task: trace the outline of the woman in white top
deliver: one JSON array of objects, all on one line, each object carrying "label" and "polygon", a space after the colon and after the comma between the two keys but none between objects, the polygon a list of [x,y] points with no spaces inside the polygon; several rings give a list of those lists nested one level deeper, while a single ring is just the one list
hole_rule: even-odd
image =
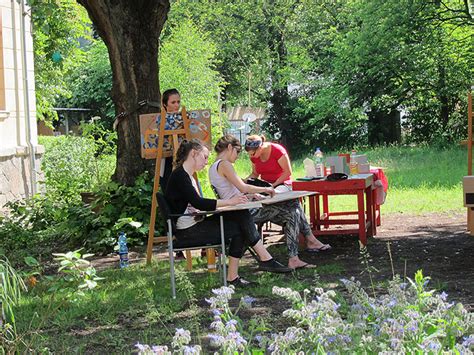
[{"label": "woman in white top", "polygon": [[[253,216],[256,223],[271,221],[271,222],[282,226],[286,237],[289,256],[288,267],[294,269],[300,269],[310,265],[298,258],[298,237],[301,232],[305,236],[306,242],[308,252],[326,251],[332,248],[327,244],[321,243],[313,234],[300,205],[298,200],[292,200],[269,205],[265,205],[260,209],[254,211]],[[226,135],[219,139],[215,146],[215,150],[218,155],[216,161],[209,169],[209,177],[211,185],[213,186],[220,198],[226,199],[245,194],[256,194],[254,198],[259,198],[258,194],[265,193],[271,196],[275,194],[273,187],[259,187],[247,184],[238,176],[233,166],[242,148],[239,140],[235,137],[231,135]]]},{"label": "woman in white top", "polygon": [[[177,151],[176,160],[177,168],[172,172],[164,194],[172,214],[185,214],[202,211],[213,211],[220,207],[230,206],[246,202],[248,198],[239,195],[229,199],[208,199],[201,196],[196,182],[193,175],[204,168],[207,164],[209,153],[208,149],[198,140],[193,139],[189,141],[183,139]],[[229,264],[227,279],[231,285],[244,287],[253,284],[241,278],[238,273],[239,261],[247,246],[251,247],[259,257],[259,268],[263,271],[282,273],[292,272],[291,270],[274,259],[272,257],[263,245],[252,217],[247,210],[223,212],[224,220],[224,227],[226,242],[228,246]],[[215,214],[207,217],[180,216],[176,221],[175,237],[184,245],[190,247],[198,245],[215,244],[220,242],[220,227],[219,216]]]}]

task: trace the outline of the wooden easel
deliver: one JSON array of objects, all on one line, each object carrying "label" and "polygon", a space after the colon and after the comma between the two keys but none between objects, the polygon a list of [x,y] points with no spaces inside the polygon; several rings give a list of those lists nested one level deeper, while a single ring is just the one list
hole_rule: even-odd
[{"label": "wooden easel", "polygon": [[[161,117],[159,130],[158,143],[155,165],[155,169],[151,209],[150,216],[149,233],[147,245],[147,264],[151,263],[153,248],[154,243],[167,242],[167,237],[163,236],[159,237],[155,237],[155,230],[157,203],[156,195],[159,189],[159,185],[161,170],[161,161],[163,157],[163,150],[165,137],[171,136],[172,138],[171,142],[173,147],[173,160],[175,160],[179,144],[178,136],[183,134],[186,139],[190,139],[191,136],[189,119],[185,108],[183,105],[181,112],[181,116],[183,120],[184,129],[166,130],[166,112],[163,108],[160,113]],[[208,267],[209,271],[217,271],[210,266],[215,264],[215,253],[213,249],[207,249],[207,253]],[[186,270],[192,270],[192,261],[191,250],[186,250]],[[196,173],[194,178],[198,183]]]}]

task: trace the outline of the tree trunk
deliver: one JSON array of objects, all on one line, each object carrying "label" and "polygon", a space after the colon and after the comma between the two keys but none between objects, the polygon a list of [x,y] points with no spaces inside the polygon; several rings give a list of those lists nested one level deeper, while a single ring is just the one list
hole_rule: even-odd
[{"label": "tree trunk", "polygon": [[446,83],[446,72],[445,68],[441,60],[438,64],[438,75],[439,73],[437,93],[440,104],[440,121],[443,127],[447,127],[449,120],[450,109],[449,104],[449,99],[446,93],[447,84]]},{"label": "tree trunk", "polygon": [[[118,125],[117,162],[116,169],[113,179],[122,184],[129,185],[133,184],[137,176],[145,171],[145,162],[140,155],[141,143],[137,107],[138,101],[147,100],[160,102],[158,59],[159,37],[170,8],[169,0],[76,0],[85,7],[98,33],[107,46],[112,70],[113,80],[112,97],[117,115],[123,112],[129,113],[122,118]],[[145,107],[140,113],[152,112],[158,109]]]},{"label": "tree trunk", "polygon": [[401,143],[401,122],[400,112],[393,107],[389,112],[373,110],[368,113],[368,138],[369,144],[374,145],[394,143]]},{"label": "tree trunk", "polygon": [[280,71],[287,66],[287,51],[285,45],[285,40],[281,28],[271,22],[268,29],[269,35],[268,44],[271,50],[273,57],[271,64],[271,78],[270,101],[270,118],[278,127],[281,133],[281,142],[288,150],[292,146],[291,131],[291,125],[289,121],[289,97],[287,83],[281,78]]}]

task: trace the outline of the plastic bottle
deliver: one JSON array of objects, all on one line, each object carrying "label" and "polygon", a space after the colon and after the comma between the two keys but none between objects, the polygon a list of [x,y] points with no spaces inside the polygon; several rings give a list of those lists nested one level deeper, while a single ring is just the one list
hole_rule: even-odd
[{"label": "plastic bottle", "polygon": [[350,174],[353,175],[357,175],[358,173],[358,164],[356,160],[356,151],[354,150],[352,150],[350,157]]},{"label": "plastic bottle", "polygon": [[124,268],[129,266],[127,239],[126,235],[123,231],[119,233],[118,241],[119,249],[118,253],[120,258],[120,268]]},{"label": "plastic bottle", "polygon": [[323,154],[319,147],[318,147],[314,153],[315,161],[316,177],[323,177],[325,174],[325,169],[323,161]]}]

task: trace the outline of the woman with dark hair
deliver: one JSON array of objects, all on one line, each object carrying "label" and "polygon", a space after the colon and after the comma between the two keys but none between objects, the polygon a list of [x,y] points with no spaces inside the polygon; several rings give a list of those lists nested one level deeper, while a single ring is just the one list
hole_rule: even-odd
[{"label": "woman with dark hair", "polygon": [[[162,106],[166,112],[166,129],[175,129],[182,128],[183,122],[179,112],[181,101],[180,92],[175,88],[164,91],[162,95]],[[172,170],[172,156],[167,158],[163,159],[162,164],[161,174],[162,180],[161,185],[166,185],[167,182]],[[161,116],[158,116],[158,121],[156,122],[159,127]]]},{"label": "woman with dark hair", "polygon": [[[182,141],[177,152],[176,161],[177,167],[172,173],[165,191],[165,196],[170,206],[171,213],[177,214],[190,213],[198,211],[212,211],[220,207],[235,205],[247,201],[246,196],[237,196],[227,199],[208,199],[200,196],[198,187],[193,175],[204,168],[208,163],[209,150],[199,141],[194,139],[189,141]],[[282,273],[292,271],[272,258],[263,245],[253,220],[248,210],[239,210],[241,211],[226,212],[224,216],[224,229],[226,241],[229,242],[229,266],[227,278],[230,284],[238,286],[246,286],[251,283],[239,277],[238,272],[238,264],[247,246],[252,247],[260,259],[260,270]],[[176,222],[176,237],[181,240],[189,240],[190,244],[198,241],[204,243],[218,243],[220,232],[219,215],[214,215],[204,218],[196,218],[192,216],[180,216]]]},{"label": "woman with dark hair", "polygon": [[[283,227],[283,231],[286,237],[289,256],[288,267],[294,269],[298,269],[306,267],[310,265],[298,258],[298,237],[301,232],[305,236],[307,251],[312,252],[329,250],[331,247],[327,244],[321,243],[313,234],[298,200],[296,199],[269,205],[265,205],[261,208],[252,212],[255,222],[258,223],[270,221]],[[235,137],[231,135],[225,135],[215,144],[215,150],[218,155],[215,163],[210,166],[209,173],[210,184],[215,188],[220,197],[225,199],[232,198],[246,194],[251,194],[266,193],[273,196],[275,192],[273,187],[259,187],[247,184],[239,178],[233,166],[242,148],[239,140]]]},{"label": "woman with dark hair", "polygon": [[169,89],[163,92],[162,97],[162,103],[167,113],[175,113],[179,112],[180,104],[181,100],[179,91],[177,89],[173,88],[174,89]]},{"label": "woman with dark hair", "polygon": [[[180,94],[178,90],[174,88],[163,91],[162,97],[162,106],[166,112],[166,121],[167,126],[166,129],[174,129],[179,128],[182,119],[179,114],[179,110],[181,105],[181,99]],[[173,168],[172,161],[173,163],[172,157],[168,157],[161,160],[161,169],[160,186],[166,186]],[[185,258],[184,253],[180,251],[181,252],[176,252],[175,259],[178,260],[184,260]],[[159,127],[159,120],[157,124]]]}]

